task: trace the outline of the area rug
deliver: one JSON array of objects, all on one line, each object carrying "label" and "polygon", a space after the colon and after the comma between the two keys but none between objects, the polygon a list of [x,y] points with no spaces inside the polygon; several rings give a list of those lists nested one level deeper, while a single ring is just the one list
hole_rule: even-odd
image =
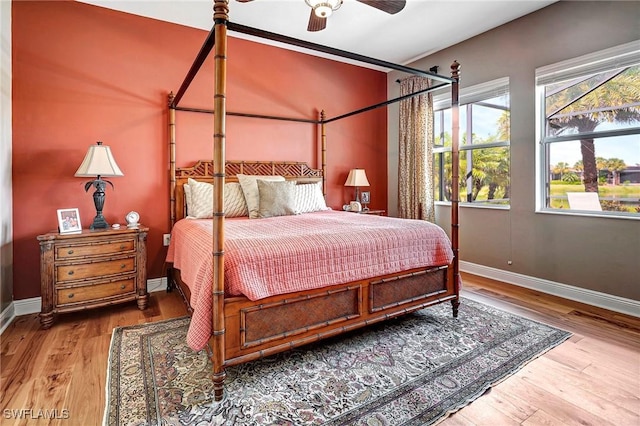
[{"label": "area rug", "polygon": [[512,374],[528,362],[567,339],[570,333],[463,298],[458,318],[453,318],[450,303],[437,305],[409,315],[334,338],[239,366],[227,368],[226,397],[219,404],[212,401],[211,365],[206,351],[194,352],[185,344],[189,317],[113,329],[107,377],[107,403],[104,419],[106,425],[427,425],[435,423],[479,397],[490,387]]}]

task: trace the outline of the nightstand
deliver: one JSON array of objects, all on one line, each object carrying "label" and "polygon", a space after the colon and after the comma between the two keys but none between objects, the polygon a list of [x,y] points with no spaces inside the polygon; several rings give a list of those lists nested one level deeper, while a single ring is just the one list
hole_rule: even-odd
[{"label": "nightstand", "polygon": [[52,326],[55,314],[101,307],[136,300],[140,310],[145,309],[148,301],[146,263],[147,259],[146,248],[147,228],[142,225],[135,228],[108,229],[97,231],[84,230],[76,234],[64,234],[53,232],[38,236],[41,252],[41,289],[42,305],[40,317],[41,326],[46,329]]},{"label": "nightstand", "polygon": [[367,210],[364,210],[356,213],[363,214],[377,215],[381,216],[385,215],[386,210],[376,210],[371,209]]}]

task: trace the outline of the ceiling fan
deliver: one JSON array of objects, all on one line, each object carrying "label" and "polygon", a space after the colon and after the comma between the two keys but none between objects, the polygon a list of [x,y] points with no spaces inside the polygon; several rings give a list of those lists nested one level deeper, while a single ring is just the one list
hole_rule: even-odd
[{"label": "ceiling fan", "polygon": [[[326,19],[343,4],[343,0],[304,0],[312,8],[307,29],[307,31],[313,32],[322,30],[326,28]],[[390,14],[395,14],[401,11],[406,6],[406,0],[355,0]],[[236,0],[240,2],[249,2],[254,0]]]}]

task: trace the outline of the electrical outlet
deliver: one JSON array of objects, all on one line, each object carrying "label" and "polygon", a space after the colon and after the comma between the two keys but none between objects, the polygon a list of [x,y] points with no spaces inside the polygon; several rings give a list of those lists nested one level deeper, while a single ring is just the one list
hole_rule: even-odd
[{"label": "electrical outlet", "polygon": [[170,232],[169,234],[163,234],[163,246],[169,246],[170,244],[171,236]]}]

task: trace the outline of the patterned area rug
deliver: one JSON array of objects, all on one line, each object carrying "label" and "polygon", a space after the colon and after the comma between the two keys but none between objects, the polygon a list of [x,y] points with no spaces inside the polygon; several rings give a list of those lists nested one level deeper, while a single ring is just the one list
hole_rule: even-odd
[{"label": "patterned area rug", "polygon": [[195,354],[185,343],[189,317],[114,329],[110,352],[107,383],[107,404],[104,423],[110,425],[431,425],[482,395],[488,388],[512,374],[525,364],[569,337],[570,333],[507,313],[463,298],[458,319],[452,318],[450,303],[431,307],[410,315],[264,359],[227,369],[226,391],[228,396],[220,403],[212,402],[211,364],[205,350]]}]

